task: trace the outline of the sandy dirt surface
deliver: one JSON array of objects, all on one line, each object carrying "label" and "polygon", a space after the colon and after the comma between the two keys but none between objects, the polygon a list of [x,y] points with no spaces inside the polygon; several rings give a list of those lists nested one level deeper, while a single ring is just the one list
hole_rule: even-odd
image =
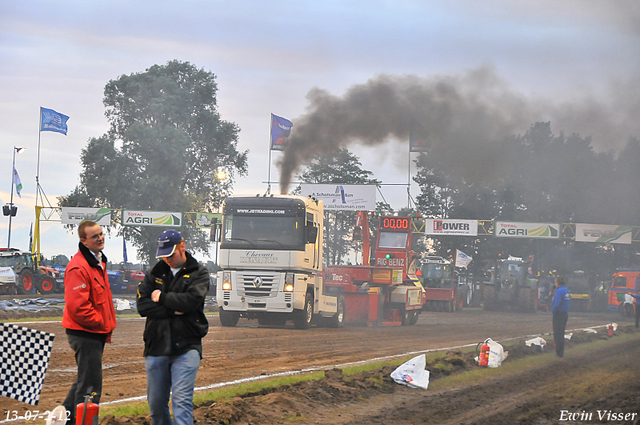
[{"label": "sandy dirt surface", "polygon": [[[508,340],[529,335],[534,336],[551,332],[551,316],[547,313],[529,314],[486,312],[479,309],[468,309],[455,313],[423,312],[416,326],[375,328],[349,327],[341,329],[313,328],[306,330],[295,330],[292,325],[281,328],[259,327],[256,322],[241,320],[236,328],[221,327],[217,316],[210,316],[210,330],[204,341],[204,355],[196,385],[202,387],[218,383],[267,374],[317,367],[330,368],[348,363],[409,353],[475,344],[488,337],[509,344]],[[120,318],[111,343],[105,347],[102,403],[146,395],[146,380],[142,355],[142,335],[144,320],[137,318]],[[49,368],[38,408],[42,410],[51,409],[62,402],[75,376],[74,359],[59,321],[24,323],[20,325],[56,334]],[[612,321],[622,322],[618,316],[602,313],[578,313],[570,315],[568,330],[603,325]],[[376,413],[369,407],[355,407],[346,410],[358,412],[345,422],[334,420],[328,422],[305,416],[309,423],[387,423],[374,421]],[[3,397],[0,401],[0,420],[5,419],[6,412],[15,410],[21,413],[35,407]],[[554,369],[543,372],[541,376],[524,376],[514,379],[516,383],[530,382],[525,387],[530,388],[549,372],[553,376],[564,370],[561,364]],[[406,408],[410,408],[416,393],[393,384],[393,396],[407,392]],[[507,395],[514,394],[513,405],[519,405],[526,401],[526,391],[521,401],[515,392],[507,391]],[[391,400],[382,394],[380,401],[373,405],[381,408]],[[307,415],[306,409],[291,408],[292,415]],[[198,423],[226,423],[215,419],[205,420],[204,413]],[[396,423],[442,423],[421,420],[414,422],[410,420]],[[469,418],[457,423],[482,423]],[[356,391],[353,400],[360,399],[364,396]],[[421,400],[412,408],[420,415],[418,411]],[[276,423],[271,420],[247,423]],[[637,377],[639,368],[635,366],[632,371]],[[335,400],[329,402],[332,410],[334,403],[343,403]],[[393,409],[396,404],[392,402],[387,408]],[[579,362],[577,367],[590,367]],[[0,317],[6,323],[11,319]],[[341,382],[335,376],[332,382]],[[368,421],[357,419],[370,417]],[[270,396],[279,400],[281,396]]]}]

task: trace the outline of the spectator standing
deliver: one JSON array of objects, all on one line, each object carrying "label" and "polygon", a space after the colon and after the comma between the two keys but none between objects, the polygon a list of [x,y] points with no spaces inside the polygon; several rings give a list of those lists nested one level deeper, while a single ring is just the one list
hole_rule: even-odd
[{"label": "spectator standing", "polygon": [[[626,294],[628,295],[636,301],[632,304],[632,308],[635,308],[635,327],[639,329],[640,321],[640,309],[638,305],[638,301],[640,298],[640,294],[632,294],[630,291]],[[626,300],[626,296],[625,294],[625,298]]]},{"label": "spectator standing", "polygon": [[555,284],[556,288],[554,295],[551,308],[553,316],[552,322],[553,326],[556,355],[562,358],[564,355],[564,346],[565,340],[564,336],[565,332],[566,324],[568,320],[568,315],[571,297],[569,290],[565,286],[564,278],[560,276],[556,278]]},{"label": "spectator standing", "polygon": [[172,425],[172,421],[169,409],[169,400],[171,395],[174,418],[176,425],[193,425],[193,395],[196,377],[202,356],[202,339],[208,331],[208,322],[203,312],[205,297],[208,291],[210,279],[208,270],[197,262],[186,250],[185,243],[179,231],[169,230],[160,234],[156,257],[161,259],[145,276],[144,280],[138,285],[137,300],[137,308],[140,315],[146,318],[144,334],[144,352],[147,381],[147,395],[152,425]]},{"label": "spectator standing", "polygon": [[625,317],[632,317],[634,314],[634,297],[629,290],[624,296],[623,311]]},{"label": "spectator standing", "polygon": [[69,344],[74,353],[77,366],[77,376],[63,403],[66,410],[70,412],[68,425],[75,425],[76,404],[82,403],[89,389],[96,394],[91,401],[99,405],[102,386],[102,360],[105,343],[110,342],[112,333],[116,326],[115,312],[106,268],[107,258],[102,252],[104,245],[104,236],[101,226],[91,221],[84,221],[78,226],[79,250],[72,258],[65,270],[65,306],[61,325],[65,328]]}]

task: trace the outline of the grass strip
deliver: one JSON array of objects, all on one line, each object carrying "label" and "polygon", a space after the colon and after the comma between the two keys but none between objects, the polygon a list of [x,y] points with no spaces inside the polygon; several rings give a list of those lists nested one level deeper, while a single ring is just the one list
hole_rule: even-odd
[{"label": "grass strip", "polygon": [[[259,392],[266,389],[271,389],[300,382],[310,381],[323,379],[325,375],[323,371],[314,372],[289,376],[269,378],[246,383],[228,386],[204,392],[199,392],[194,395],[194,405],[210,404],[216,401]],[[148,405],[144,402],[133,402],[131,403],[105,406],[101,406],[100,411],[100,417],[108,415],[112,415],[116,417],[124,416],[145,415],[149,415]],[[390,360],[381,362],[359,365],[342,369],[343,374],[348,376],[379,369],[389,366],[396,367],[413,357],[409,357]],[[444,352],[427,353],[427,361],[431,361],[438,358],[446,356]]]},{"label": "grass strip", "polygon": [[[556,356],[552,349],[542,354],[533,356],[529,356],[512,361],[506,360],[499,368],[480,368],[441,378],[430,383],[430,388],[437,389],[446,389],[455,386],[475,383],[480,379],[499,377],[523,371],[524,370],[530,370],[547,366],[552,362],[558,363],[564,361]],[[569,349],[565,349],[565,358],[577,357],[586,353],[606,347],[610,350],[614,350],[616,345],[622,344],[634,338],[638,338],[638,334],[620,334],[614,339],[598,340],[573,346]]]}]

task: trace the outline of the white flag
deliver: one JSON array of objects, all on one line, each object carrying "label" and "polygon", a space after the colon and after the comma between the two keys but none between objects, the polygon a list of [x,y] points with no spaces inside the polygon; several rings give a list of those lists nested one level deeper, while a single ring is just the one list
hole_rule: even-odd
[{"label": "white flag", "polygon": [[455,263],[456,267],[465,268],[467,267],[470,262],[471,264],[472,258],[472,257],[457,249],[456,250],[456,259]]},{"label": "white flag", "polygon": [[15,184],[16,188],[17,195],[21,198],[21,193],[20,193],[23,187],[19,175],[17,171],[14,166],[13,171],[13,182],[11,183]]}]

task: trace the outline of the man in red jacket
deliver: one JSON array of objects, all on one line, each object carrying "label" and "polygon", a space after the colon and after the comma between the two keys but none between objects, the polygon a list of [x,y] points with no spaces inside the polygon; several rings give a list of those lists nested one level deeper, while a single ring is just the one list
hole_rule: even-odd
[{"label": "man in red jacket", "polygon": [[91,221],[83,221],[78,228],[78,234],[80,239],[79,250],[67,265],[65,273],[65,308],[63,314],[62,325],[65,329],[70,346],[74,352],[78,369],[77,376],[63,404],[66,410],[70,411],[68,425],[75,425],[76,404],[82,403],[85,395],[90,391],[97,393],[93,398],[93,403],[99,403],[102,389],[102,359],[105,342],[110,342],[112,333],[116,325],[116,318],[106,269],[107,259],[101,251],[104,247],[104,236],[101,226]]}]

